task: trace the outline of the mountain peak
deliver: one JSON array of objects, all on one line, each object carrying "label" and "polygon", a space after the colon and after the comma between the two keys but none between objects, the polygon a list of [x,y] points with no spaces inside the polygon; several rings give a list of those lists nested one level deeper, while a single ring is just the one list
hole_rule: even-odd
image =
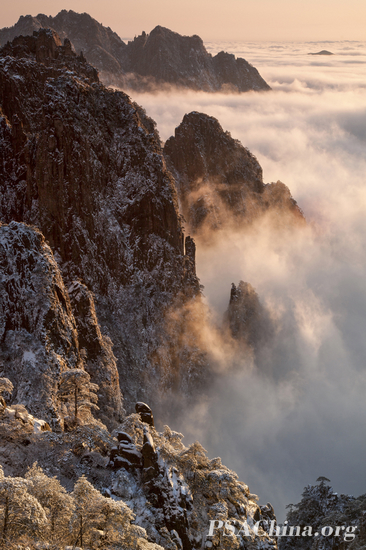
[{"label": "mountain peak", "polygon": [[206,114],[194,111],[185,115],[181,123],[175,130],[175,134],[165,142],[164,151],[168,167],[174,175],[177,183],[178,193],[184,216],[193,234],[208,230],[212,235],[212,231],[228,225],[238,226],[250,223],[266,211],[281,212],[281,217],[290,218],[289,224],[305,220],[286,186],[280,182],[264,185],[261,166],[255,156],[237,140],[233,139],[229,132],[224,131],[218,120]]},{"label": "mountain peak", "polygon": [[256,69],[243,59],[236,59],[234,55],[222,52],[214,57],[207,51],[201,38],[197,35],[184,36],[158,24],[149,34],[144,32],[126,45],[118,35],[109,28],[105,27],[86,13],[77,13],[71,10],[63,10],[54,17],[39,14],[35,17],[29,15],[21,17],[13,27],[0,29],[0,46],[20,35],[26,36],[41,28],[50,28],[57,32],[62,40],[68,38],[77,53],[83,52],[90,63],[100,71],[101,78],[106,85],[147,91],[164,86],[170,86],[211,92],[226,91],[270,90],[268,86]]}]

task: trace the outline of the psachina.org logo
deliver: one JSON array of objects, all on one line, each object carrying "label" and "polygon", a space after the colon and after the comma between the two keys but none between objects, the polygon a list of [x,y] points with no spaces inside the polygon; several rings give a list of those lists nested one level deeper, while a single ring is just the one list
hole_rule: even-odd
[{"label": "psachina.org logo", "polygon": [[[271,520],[269,529],[264,531],[271,537],[331,537],[343,537],[343,541],[348,542],[353,541],[356,535],[357,526],[324,526],[318,531],[314,531],[312,526],[289,526],[286,520],[283,525],[277,525],[275,520]],[[235,526],[231,521],[215,520],[210,520],[209,530],[207,537],[214,537],[216,533],[220,533],[225,537],[244,537],[251,538],[254,536],[260,536],[263,532],[262,520],[256,522],[250,525],[245,520],[243,523],[235,522]]]}]

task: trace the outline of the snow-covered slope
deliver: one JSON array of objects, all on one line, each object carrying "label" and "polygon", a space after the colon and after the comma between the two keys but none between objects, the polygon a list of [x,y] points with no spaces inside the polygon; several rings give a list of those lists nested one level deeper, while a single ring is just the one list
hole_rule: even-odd
[{"label": "snow-covered slope", "polygon": [[[53,430],[61,430],[63,426],[63,415],[57,393],[61,373],[70,368],[85,367],[99,388],[100,417],[111,427],[124,417],[117,368],[110,341],[101,335],[96,316],[92,297],[81,283],[75,282],[70,292],[76,305],[78,323],[76,324],[67,290],[64,284],[61,273],[50,248],[45,242],[43,235],[36,229],[14,221],[7,225],[0,225],[0,367],[2,375],[10,379],[14,385],[13,400],[26,406],[30,412],[48,421]],[[83,349],[82,359],[80,354]]]},{"label": "snow-covered slope", "polygon": [[[128,506],[135,516],[134,524],[145,530],[139,535],[167,550],[196,550],[217,547],[227,550],[237,550],[246,548],[252,550],[273,550],[277,549],[276,540],[268,533],[276,527],[276,518],[271,505],[259,506],[257,495],[251,493],[248,486],[239,480],[236,474],[222,464],[220,458],[209,459],[198,441],[187,447],[182,442],[183,434],[172,431],[167,425],[161,432],[143,420],[140,414],[130,414],[112,435],[100,426],[82,426],[69,433],[34,432],[30,419],[23,410],[24,422],[18,417],[0,415],[0,433],[3,443],[0,449],[0,462],[8,479],[7,484],[17,483],[12,476],[25,476],[30,479],[36,468],[41,467],[48,477],[56,476],[71,493],[75,483],[79,484],[82,475],[92,482],[94,489],[89,488],[90,497],[84,504],[85,517],[92,518],[93,497],[98,497],[100,514],[108,508],[108,502]],[[77,530],[70,520],[70,528],[53,534],[56,545],[61,535],[65,538],[73,534],[72,543],[76,540]],[[124,544],[120,535],[120,546],[107,545],[108,549],[144,547]],[[88,549],[95,550],[100,547],[97,540],[92,542],[90,524]],[[102,516],[96,525],[99,530],[107,531],[108,524]],[[47,480],[43,479],[43,495],[47,495]],[[32,534],[34,544],[40,538],[35,529]],[[43,525],[43,542],[50,531]],[[224,526],[225,522],[235,530],[235,534]],[[122,454],[127,459],[116,459],[116,453]],[[35,460],[39,463],[27,473]],[[45,510],[45,517],[49,516],[49,506]],[[2,473],[0,469],[0,491]],[[61,550],[64,546],[54,546]]]}]

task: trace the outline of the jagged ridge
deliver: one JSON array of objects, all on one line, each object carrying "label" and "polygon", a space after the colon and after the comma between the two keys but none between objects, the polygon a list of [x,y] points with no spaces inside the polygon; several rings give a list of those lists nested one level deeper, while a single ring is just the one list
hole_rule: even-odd
[{"label": "jagged ridge", "polygon": [[148,35],[144,32],[126,45],[110,28],[106,28],[86,13],[80,14],[71,11],[63,10],[53,18],[40,13],[35,18],[29,15],[21,17],[13,27],[0,29],[0,46],[12,40],[17,36],[30,34],[42,27],[54,29],[62,39],[69,38],[77,52],[83,51],[90,63],[100,71],[102,80],[107,84],[144,91],[167,84],[182,87],[213,92],[221,90],[243,92],[251,90],[269,90],[270,88],[255,68],[242,58],[236,59],[234,55],[222,52],[213,57],[207,51],[200,36],[182,36],[164,27],[157,26]]}]

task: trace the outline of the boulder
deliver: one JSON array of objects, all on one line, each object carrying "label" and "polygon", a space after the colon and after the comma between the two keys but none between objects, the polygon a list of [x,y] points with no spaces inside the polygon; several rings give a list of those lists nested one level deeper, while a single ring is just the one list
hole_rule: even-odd
[{"label": "boulder", "polygon": [[119,431],[117,434],[117,438],[119,442],[122,442],[133,443],[131,436],[125,432]]},{"label": "boulder", "polygon": [[154,426],[154,420],[152,412],[149,406],[146,404],[142,402],[137,402],[135,406],[136,413],[140,414],[141,420],[151,426]]}]

